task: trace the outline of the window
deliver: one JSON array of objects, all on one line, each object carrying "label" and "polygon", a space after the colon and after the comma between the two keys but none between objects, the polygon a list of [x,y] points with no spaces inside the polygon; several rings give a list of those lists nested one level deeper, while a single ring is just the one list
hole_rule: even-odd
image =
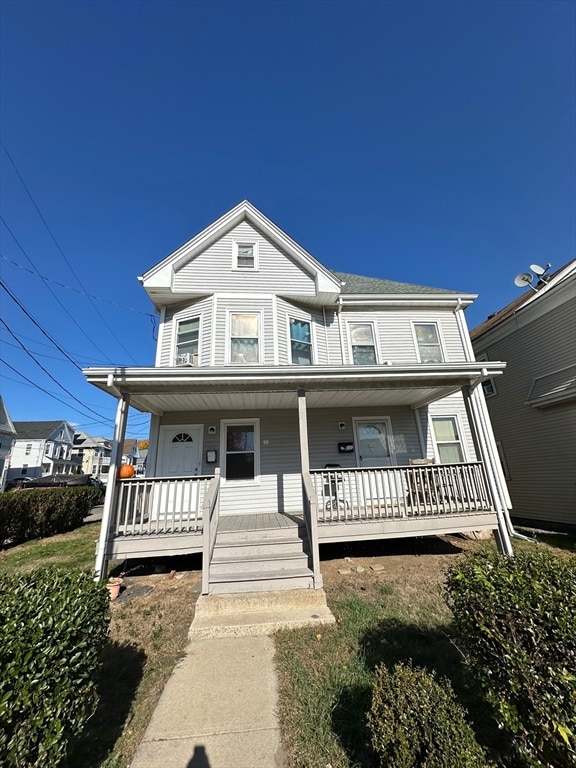
[{"label": "window", "polygon": [[50,456],[52,455],[53,445],[52,443],[47,443],[45,449],[45,455]]},{"label": "window", "polygon": [[374,365],[377,363],[375,350],[373,326],[369,323],[349,323],[349,329],[353,363],[356,365]]},{"label": "window", "polygon": [[22,475],[26,475],[27,474],[28,464],[23,464],[21,473]]},{"label": "window", "polygon": [[92,474],[95,475],[97,474],[98,470],[98,466],[97,464],[93,464],[92,467]]},{"label": "window", "polygon": [[200,321],[198,316],[187,320],[181,320],[178,324],[176,347],[176,355],[189,353],[191,355],[197,355],[199,346],[199,327]]},{"label": "window", "polygon": [[235,423],[226,425],[225,436],[225,476],[227,480],[254,480],[256,475],[256,423]]},{"label": "window", "polygon": [[457,419],[455,416],[440,416],[438,417],[433,417],[432,421],[437,450],[440,462],[445,464],[459,463],[465,461]]},{"label": "window", "polygon": [[443,361],[442,351],[439,337],[438,328],[436,323],[414,323],[414,329],[418,350],[419,357],[421,363],[434,363]]},{"label": "window", "polygon": [[234,243],[233,250],[233,269],[244,270],[256,270],[258,267],[258,247],[257,243]]},{"label": "window", "polygon": [[294,319],[290,319],[290,328],[291,358],[293,364],[302,365],[312,365],[312,359],[311,326],[309,322]]},{"label": "window", "polygon": [[248,314],[232,313],[230,317],[230,335],[231,339],[230,360],[233,363],[243,363],[247,364],[259,362],[259,315],[256,313]]},{"label": "window", "polygon": [[25,455],[30,455],[31,453],[32,448],[32,444],[26,444],[25,449]]},{"label": "window", "polygon": [[[497,394],[497,392],[494,380],[491,378],[481,382],[485,397],[488,397]],[[476,360],[479,362],[488,360],[488,356],[487,353],[483,353],[476,356]]]}]

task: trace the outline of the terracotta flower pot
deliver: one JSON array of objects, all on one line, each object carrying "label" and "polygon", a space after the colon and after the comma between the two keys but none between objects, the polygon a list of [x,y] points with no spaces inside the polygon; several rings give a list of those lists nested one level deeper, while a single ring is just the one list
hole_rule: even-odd
[{"label": "terracotta flower pot", "polygon": [[106,585],[109,591],[110,595],[110,600],[113,601],[117,599],[120,593],[121,586],[123,582],[123,579],[119,577],[113,577],[108,580]]}]

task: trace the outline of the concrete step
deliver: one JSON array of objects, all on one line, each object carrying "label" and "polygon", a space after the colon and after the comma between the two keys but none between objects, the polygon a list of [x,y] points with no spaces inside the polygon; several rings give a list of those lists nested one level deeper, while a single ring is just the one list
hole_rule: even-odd
[{"label": "concrete step", "polygon": [[261,572],[282,574],[285,572],[308,568],[309,557],[303,552],[291,554],[286,554],[275,557],[254,556],[234,559],[229,558],[225,559],[212,560],[210,567],[210,579],[219,575],[225,575],[231,578],[245,574],[251,574],[257,577]]}]

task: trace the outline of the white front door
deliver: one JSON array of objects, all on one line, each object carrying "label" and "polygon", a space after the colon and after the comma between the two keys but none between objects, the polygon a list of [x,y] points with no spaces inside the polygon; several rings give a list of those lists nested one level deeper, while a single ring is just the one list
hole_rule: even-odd
[{"label": "white front door", "polygon": [[395,464],[395,460],[390,423],[388,419],[372,420],[363,420],[357,419],[355,423],[356,440],[355,441],[358,466],[363,467],[386,467]]},{"label": "white front door", "polygon": [[[185,478],[200,475],[202,468],[202,449],[203,429],[201,425],[160,426],[158,457],[156,471],[157,477]],[[153,519],[168,517],[178,520],[181,514],[185,514],[198,507],[198,485],[184,482],[161,483],[153,490],[152,515]]]}]

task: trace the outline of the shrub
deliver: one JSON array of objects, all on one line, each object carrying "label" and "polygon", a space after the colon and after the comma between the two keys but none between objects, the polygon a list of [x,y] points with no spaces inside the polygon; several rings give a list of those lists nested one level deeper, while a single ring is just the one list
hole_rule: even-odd
[{"label": "shrub", "polygon": [[0,576],[0,765],[13,768],[55,768],[65,756],[71,740],[81,732],[86,721],[94,712],[97,701],[95,674],[99,667],[99,657],[106,638],[109,619],[109,597],[105,585],[95,583],[88,573],[72,573],[52,568],[41,568],[23,576]]},{"label": "shrub", "polygon": [[465,711],[457,701],[449,682],[445,680],[438,681],[435,676],[421,669],[411,667],[400,663],[390,670],[384,665],[377,668],[372,694],[372,704],[367,716],[372,745],[378,756],[381,768],[484,768],[486,760],[471,728],[465,718]]},{"label": "shrub", "polygon": [[453,613],[457,642],[474,674],[485,690],[489,701],[494,705],[500,725],[511,732],[516,747],[525,764],[532,766],[574,766],[576,760],[576,558],[554,556],[546,552],[522,553],[511,559],[488,551],[468,556],[450,569],[445,589],[445,598]]},{"label": "shrub", "polygon": [[100,493],[98,488],[91,486],[37,489],[0,494],[0,545],[7,540],[18,543],[72,530],[80,525],[98,500]]}]

